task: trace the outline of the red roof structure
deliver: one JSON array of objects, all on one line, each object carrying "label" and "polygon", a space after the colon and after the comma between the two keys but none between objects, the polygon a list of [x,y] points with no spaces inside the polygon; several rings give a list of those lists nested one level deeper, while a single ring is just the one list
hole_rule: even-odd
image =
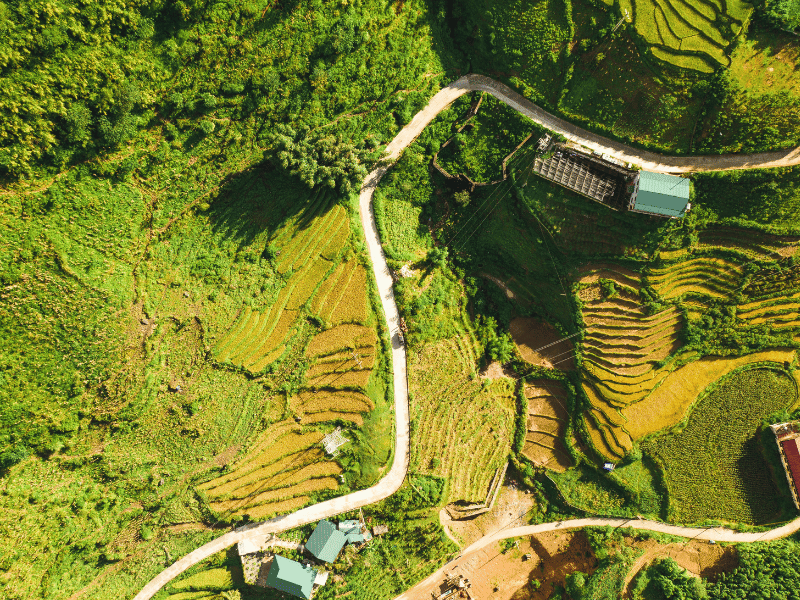
[{"label": "red roof structure", "polygon": [[793,422],[770,425],[778,444],[780,455],[795,506],[800,510],[800,446],[797,444],[800,440],[800,422]]},{"label": "red roof structure", "polygon": [[794,438],[781,442],[781,443],[792,478],[795,484],[795,488],[798,488],[798,482],[800,482],[800,449],[798,449],[797,440],[798,439]]}]

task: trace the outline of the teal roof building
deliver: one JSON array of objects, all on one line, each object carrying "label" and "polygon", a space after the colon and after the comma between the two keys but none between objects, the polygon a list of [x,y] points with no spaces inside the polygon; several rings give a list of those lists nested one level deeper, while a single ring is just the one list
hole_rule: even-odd
[{"label": "teal roof building", "polygon": [[315,578],[317,574],[316,570],[275,554],[266,579],[267,586],[307,600],[311,598]]},{"label": "teal roof building", "polygon": [[322,561],[331,563],[335,561],[339,553],[347,541],[347,537],[345,533],[338,530],[334,524],[326,520],[322,520],[318,524],[305,546],[308,551],[316,558]]},{"label": "teal roof building", "polygon": [[689,203],[692,187],[691,181],[682,177],[646,171],[640,171],[638,179],[638,189],[635,193],[631,210],[636,212],[674,218],[683,216],[690,207]]}]

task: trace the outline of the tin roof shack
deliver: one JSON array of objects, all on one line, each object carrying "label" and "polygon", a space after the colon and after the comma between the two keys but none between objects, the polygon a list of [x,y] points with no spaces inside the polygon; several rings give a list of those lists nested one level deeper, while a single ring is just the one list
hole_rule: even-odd
[{"label": "tin roof shack", "polygon": [[306,544],[306,549],[316,558],[321,561],[331,563],[335,561],[339,553],[347,541],[347,535],[342,531],[338,530],[334,524],[326,520],[322,520],[317,525],[314,531]]},{"label": "tin roof shack", "polygon": [[616,210],[627,210],[631,204],[631,196],[634,191],[637,171],[619,165],[560,143],[548,142],[545,148],[535,157],[533,171],[542,177]]},{"label": "tin roof shack", "polygon": [[644,171],[640,171],[635,182],[634,188],[630,203],[630,211],[635,212],[672,218],[683,217],[691,207],[689,202],[692,188],[691,180],[685,178],[667,174]]},{"label": "tin roof shack", "polygon": [[309,566],[305,566],[297,562],[275,554],[266,579],[266,586],[286,592],[300,598],[310,599],[317,576],[317,571]]},{"label": "tin roof shack", "polygon": [[794,421],[785,423],[771,425],[770,428],[775,435],[784,469],[795,506],[800,511],[800,501],[798,497],[798,486],[800,486],[800,422]]}]

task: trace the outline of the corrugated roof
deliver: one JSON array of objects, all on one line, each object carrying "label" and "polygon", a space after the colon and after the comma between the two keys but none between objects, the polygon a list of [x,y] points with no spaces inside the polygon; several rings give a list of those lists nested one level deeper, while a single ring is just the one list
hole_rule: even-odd
[{"label": "corrugated roof", "polygon": [[334,562],[346,541],[346,537],[344,533],[338,530],[329,520],[320,521],[306,544],[306,549],[315,557],[325,562]]},{"label": "corrugated roof", "polygon": [[347,531],[356,528],[360,528],[360,522],[357,520],[344,520],[339,523],[339,530],[343,531]]},{"label": "corrugated roof", "polygon": [[306,600],[310,598],[317,572],[313,568],[304,566],[298,562],[276,555],[273,560],[266,581],[266,586],[283,591]]},{"label": "corrugated roof", "polygon": [[691,191],[691,184],[690,180],[682,177],[660,173],[645,171],[640,171],[639,184],[639,190],[656,193],[661,195],[677,197],[689,200]]},{"label": "corrugated roof", "polygon": [[665,174],[646,171],[641,171],[639,175],[639,189],[635,199],[633,210],[648,213],[671,217],[682,216],[686,208],[691,192],[691,182],[685,178]]}]

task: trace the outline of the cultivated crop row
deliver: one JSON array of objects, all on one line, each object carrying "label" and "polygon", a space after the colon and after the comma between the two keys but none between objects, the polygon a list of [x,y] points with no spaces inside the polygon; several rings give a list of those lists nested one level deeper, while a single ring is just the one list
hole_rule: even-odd
[{"label": "cultivated crop row", "polygon": [[712,518],[751,523],[766,522],[777,513],[776,493],[769,471],[759,451],[755,437],[759,421],[769,413],[791,406],[796,400],[795,384],[788,376],[769,370],[753,370],[735,374],[698,403],[692,412],[685,428],[678,432],[666,434],[643,444],[643,450],[653,455],[662,466],[669,493],[671,509],[678,521],[689,522]]},{"label": "cultivated crop row", "polygon": [[563,385],[556,381],[542,380],[533,381],[526,385],[524,392],[528,403],[527,433],[522,454],[536,465],[543,466],[554,471],[562,471],[573,464],[564,444],[564,439],[568,422],[567,395]]},{"label": "cultivated crop row", "polygon": [[510,383],[497,381],[484,388],[474,375],[476,353],[473,339],[465,333],[459,336],[427,345],[419,353],[410,356],[412,407],[412,470],[444,476],[450,480],[450,500],[483,501],[495,471],[507,459],[513,432],[514,400]]}]

